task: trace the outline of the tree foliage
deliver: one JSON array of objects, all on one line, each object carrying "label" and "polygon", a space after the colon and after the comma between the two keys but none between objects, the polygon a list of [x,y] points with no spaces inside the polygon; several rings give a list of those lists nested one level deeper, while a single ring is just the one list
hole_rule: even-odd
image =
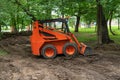
[{"label": "tree foliage", "polygon": [[[76,18],[76,24],[74,25],[75,29],[75,32],[78,32],[79,25],[81,21],[81,20],[85,22],[89,25],[92,22],[96,22],[97,7],[98,3],[96,0],[0,0],[0,32],[1,30],[1,26],[10,26],[14,28],[16,32],[17,31],[20,31],[18,30],[24,28],[24,26],[30,25],[33,20],[38,20],[54,18],[59,17],[64,17],[68,16],[72,17],[75,16]],[[99,2],[103,9],[103,13],[105,18],[106,23],[107,22],[110,20],[111,23],[112,18],[116,18],[120,17],[120,0],[99,0]]]}]

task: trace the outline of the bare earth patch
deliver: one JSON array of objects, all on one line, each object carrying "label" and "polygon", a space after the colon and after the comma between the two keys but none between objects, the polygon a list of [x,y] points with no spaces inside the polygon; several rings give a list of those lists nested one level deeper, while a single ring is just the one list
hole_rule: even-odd
[{"label": "bare earth patch", "polygon": [[84,56],[80,55],[74,58],[70,59],[68,59],[62,55],[63,56],[59,56],[59,55],[54,59],[45,59],[41,57],[36,57],[31,54],[31,50],[30,46],[29,37],[27,36],[19,36],[17,37],[11,37],[0,41],[0,49],[3,49],[7,51],[9,53],[6,55],[1,55],[0,58],[0,80],[120,80],[120,45],[114,44],[106,45],[102,46],[99,48],[95,48],[93,52],[94,54],[91,56]]}]

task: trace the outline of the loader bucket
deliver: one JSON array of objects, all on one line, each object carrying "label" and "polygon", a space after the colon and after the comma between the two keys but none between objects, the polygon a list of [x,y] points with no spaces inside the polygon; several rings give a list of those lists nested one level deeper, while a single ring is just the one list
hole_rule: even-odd
[{"label": "loader bucket", "polygon": [[71,33],[68,35],[70,35],[77,45],[78,47],[78,52],[83,55],[86,56],[87,55],[91,55],[92,53],[92,49],[83,43],[81,41],[79,44],[79,42],[75,36],[73,36],[75,35]]},{"label": "loader bucket", "polygon": [[[93,48],[89,47],[83,43],[80,43],[80,47],[79,50],[80,54],[84,55],[85,56],[93,54],[92,53],[92,49]],[[79,45],[78,44],[78,46],[79,46]]]},{"label": "loader bucket", "polygon": [[92,55],[92,51],[91,47],[86,47],[83,55],[85,56]]}]

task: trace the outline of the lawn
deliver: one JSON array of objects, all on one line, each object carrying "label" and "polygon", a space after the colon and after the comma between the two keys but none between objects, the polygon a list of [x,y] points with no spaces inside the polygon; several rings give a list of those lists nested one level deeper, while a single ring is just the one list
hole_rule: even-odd
[{"label": "lawn", "polygon": [[[86,42],[92,42],[97,41],[97,37],[95,29],[95,27],[91,27],[93,28],[79,28],[79,33],[74,32],[74,30],[75,29],[71,28],[71,32],[73,32],[76,36],[79,41]],[[117,35],[112,35],[110,32],[109,30],[109,32],[110,38],[116,42],[114,43],[120,44],[120,30],[117,30],[119,29],[115,26],[113,26],[112,28],[113,32]]]}]

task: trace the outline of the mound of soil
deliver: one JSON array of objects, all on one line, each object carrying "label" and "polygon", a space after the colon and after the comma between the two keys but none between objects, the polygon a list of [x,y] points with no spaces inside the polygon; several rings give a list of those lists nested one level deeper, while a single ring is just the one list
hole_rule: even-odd
[{"label": "mound of soil", "polygon": [[29,36],[33,33],[30,31],[22,31],[17,33],[13,33],[7,32],[1,33],[0,40],[5,39],[10,37],[23,36]]},{"label": "mound of soil", "polygon": [[120,45],[118,44],[113,43],[109,44],[105,44],[98,47],[93,48],[97,50],[102,50],[107,51],[105,50],[114,51],[120,51]]}]

